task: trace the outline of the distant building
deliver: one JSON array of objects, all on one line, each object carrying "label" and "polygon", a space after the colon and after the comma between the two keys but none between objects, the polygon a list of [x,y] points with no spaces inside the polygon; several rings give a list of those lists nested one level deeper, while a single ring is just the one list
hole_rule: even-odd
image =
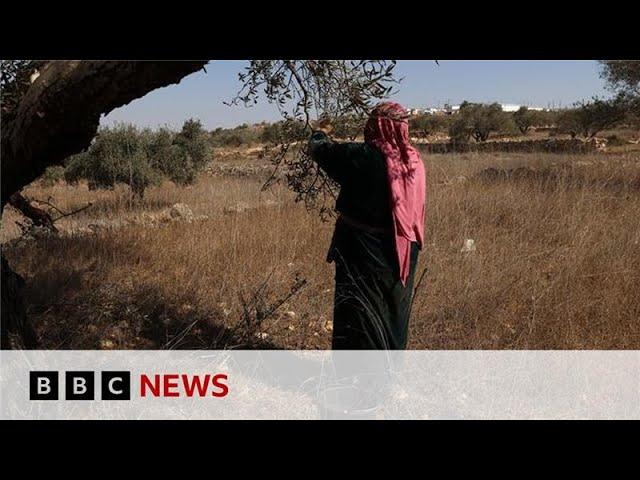
[{"label": "distant building", "polygon": [[[458,113],[460,110],[460,105],[446,104],[442,107],[410,108],[406,108],[410,116],[425,115],[450,115]],[[502,111],[512,113],[518,111],[523,106],[527,107],[529,110],[538,111],[547,111],[550,109],[541,107],[515,104],[500,104]]]},{"label": "distant building", "polygon": [[[443,108],[437,107],[432,107],[424,109],[424,113],[433,114],[447,114],[449,115],[458,113],[460,109],[460,105],[455,105],[445,104]],[[510,112],[510,113],[518,111],[523,105],[513,104],[499,104],[504,112]],[[549,109],[541,107],[532,106],[528,106],[524,105],[530,110],[537,111],[545,111]]]},{"label": "distant building", "polygon": [[409,115],[413,116],[420,115],[441,114],[446,113],[444,109],[440,108],[429,107],[427,108],[407,108]]},{"label": "distant building", "polygon": [[506,112],[515,112],[519,110],[520,108],[525,107],[529,110],[536,111],[542,111],[546,110],[545,108],[525,105],[507,104],[501,104],[502,110]]},{"label": "distant building", "polygon": [[501,104],[501,107],[504,112],[515,112],[519,110],[521,106],[520,105],[512,104]]}]

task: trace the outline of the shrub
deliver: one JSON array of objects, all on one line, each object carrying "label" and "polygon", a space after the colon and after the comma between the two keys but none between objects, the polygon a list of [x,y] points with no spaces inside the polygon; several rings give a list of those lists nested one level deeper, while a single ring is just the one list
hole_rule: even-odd
[{"label": "shrub", "polygon": [[65,170],[63,166],[52,166],[47,168],[41,178],[42,185],[46,187],[50,187],[54,185],[60,181],[64,180],[64,174]]},{"label": "shrub", "polygon": [[209,147],[206,136],[206,133],[202,127],[200,121],[189,119],[184,124],[181,131],[176,135],[168,152],[168,156],[171,161],[161,170],[166,176],[176,183],[183,184],[189,184],[194,182],[197,175],[203,168],[209,159]]},{"label": "shrub", "polygon": [[252,145],[258,143],[260,140],[261,132],[259,128],[249,126],[245,124],[239,126],[231,129],[226,129],[219,127],[210,133],[210,144],[214,147],[239,147],[245,145]]},{"label": "shrub", "polygon": [[302,121],[290,119],[271,124],[264,127],[261,137],[262,142],[266,143],[277,144],[299,141],[305,140],[308,136],[309,132],[305,129],[305,125]]},{"label": "shrub", "polygon": [[148,158],[147,146],[142,134],[136,127],[131,125],[120,124],[111,128],[107,127],[100,130],[90,147],[87,151],[72,157],[65,172],[65,180],[70,183],[75,183],[82,179],[88,180],[90,189],[101,188],[111,189],[118,183],[126,183],[136,195],[142,196],[148,186],[158,181],[158,177],[149,163]]},{"label": "shrub", "polygon": [[155,132],[144,132],[148,135],[147,140],[147,151],[150,163],[153,168],[159,170],[167,175],[176,168],[180,154],[180,147],[174,143],[175,133],[167,128],[162,128]]},{"label": "shrub", "polygon": [[209,147],[206,138],[206,134],[199,121],[190,119],[185,122],[181,131],[177,135],[164,127],[156,132],[146,129],[141,131],[133,125],[119,124],[114,127],[106,127],[101,129],[88,150],[68,158],[65,170],[65,180],[70,183],[76,183],[82,179],[87,179],[90,189],[101,188],[112,189],[118,182],[128,185],[133,193],[141,197],[149,186],[159,183],[165,177],[179,184],[188,184],[194,181],[198,172],[204,167],[208,158]]},{"label": "shrub", "polygon": [[423,138],[434,133],[447,133],[451,125],[450,116],[439,115],[421,114],[410,118],[409,123],[410,130],[413,135]]}]

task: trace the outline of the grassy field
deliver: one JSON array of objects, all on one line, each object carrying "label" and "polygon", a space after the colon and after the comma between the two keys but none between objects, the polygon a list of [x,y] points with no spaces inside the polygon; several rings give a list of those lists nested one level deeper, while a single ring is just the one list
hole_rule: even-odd
[{"label": "grassy field", "polygon": [[[61,236],[7,244],[4,250],[13,266],[26,280],[29,315],[45,348],[121,349],[196,348],[330,348],[334,267],[324,261],[333,226],[294,202],[291,193],[281,186],[261,193],[265,170],[250,167],[261,160],[230,155],[228,174],[204,173],[193,187],[179,188],[168,183],[148,190],[144,200],[132,202],[125,187],[111,191],[89,191],[85,185],[30,186],[25,193],[33,198],[50,199],[64,211],[92,203],[90,208],[58,222]],[[510,154],[431,155],[425,158],[428,179],[426,242],[416,274],[427,270],[414,301],[409,348],[419,349],[640,349],[640,152],[631,150],[590,155]],[[195,217],[168,221],[162,212],[179,202],[188,205]],[[3,240],[16,236],[15,213],[6,211],[3,221]],[[476,251],[461,252],[466,239],[474,239]]]}]

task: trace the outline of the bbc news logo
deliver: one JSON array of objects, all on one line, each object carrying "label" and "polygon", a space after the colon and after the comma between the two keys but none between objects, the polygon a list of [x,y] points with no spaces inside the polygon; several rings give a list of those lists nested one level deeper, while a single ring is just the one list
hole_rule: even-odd
[{"label": "bbc news logo", "polygon": [[[91,371],[64,371],[65,381],[65,400],[95,400],[95,372]],[[101,400],[130,400],[131,392],[130,371],[102,371],[100,374]],[[30,376],[30,400],[59,400],[59,371],[31,371]]]},{"label": "bbc news logo", "polygon": [[[209,397],[220,398],[228,395],[227,375],[221,373],[216,375],[158,374],[150,375],[142,374],[138,377],[138,386],[137,393],[141,398],[164,397]],[[90,371],[65,371],[64,376],[65,381],[64,400],[96,400],[96,372]],[[101,371],[100,376],[100,400],[131,400],[131,373],[127,371]],[[61,373],[57,371],[31,371],[29,384],[30,400],[59,400],[60,386],[59,378]]]}]

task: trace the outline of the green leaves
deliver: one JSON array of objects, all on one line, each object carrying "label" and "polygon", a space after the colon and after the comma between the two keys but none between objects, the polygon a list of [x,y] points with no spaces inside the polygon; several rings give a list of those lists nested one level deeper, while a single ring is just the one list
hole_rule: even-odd
[{"label": "green leaves", "polygon": [[601,77],[607,82],[610,89],[616,92],[622,92],[638,96],[640,95],[640,60],[604,60],[600,62],[602,66]]},{"label": "green leaves", "polygon": [[112,188],[119,183],[127,184],[135,194],[141,197],[149,186],[159,183],[165,177],[178,184],[189,184],[194,182],[198,173],[209,159],[209,147],[206,133],[199,121],[191,119],[185,122],[181,131],[177,134],[163,127],[156,132],[148,129],[140,130],[132,125],[121,124],[101,129],[88,150],[69,159],[65,171],[65,180],[73,184],[83,179],[88,180],[90,188]]},{"label": "green leaves", "polygon": [[470,103],[465,101],[461,104],[460,109],[451,125],[449,132],[451,137],[454,142],[466,142],[471,136],[478,142],[483,142],[487,140],[492,132],[496,132],[502,130],[509,130],[513,125],[513,120],[508,114],[502,111],[501,105],[496,103],[490,104],[482,104]]},{"label": "green leaves", "polygon": [[270,142],[267,152],[274,164],[274,170],[282,168],[287,170],[287,185],[297,194],[297,198],[310,208],[318,208],[322,213],[328,210],[328,202],[334,198],[335,186],[308,156],[303,139],[311,133],[311,120],[325,116],[343,125],[344,134],[352,138],[356,126],[362,124],[369,111],[378,100],[388,97],[393,91],[393,87],[397,82],[394,76],[395,61],[378,60],[254,60],[238,75],[243,87],[230,103],[251,106],[262,96],[278,107],[283,119],[282,123],[265,132],[265,140]]},{"label": "green leaves", "polygon": [[580,102],[575,105],[573,109],[563,110],[558,117],[558,126],[561,132],[568,133],[573,137],[580,135],[586,138],[593,138],[601,131],[614,126],[622,122],[629,117],[630,105],[633,100],[627,95],[623,93],[611,99],[603,100],[596,97],[591,102]]}]

